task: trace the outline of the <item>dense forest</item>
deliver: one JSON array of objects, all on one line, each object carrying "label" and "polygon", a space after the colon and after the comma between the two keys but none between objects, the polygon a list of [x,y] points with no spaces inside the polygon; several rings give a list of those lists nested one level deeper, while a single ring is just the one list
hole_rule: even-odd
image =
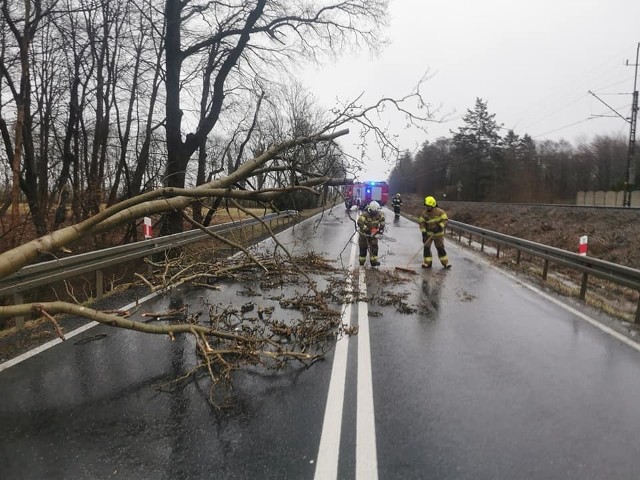
[{"label": "dense forest", "polygon": [[[415,155],[406,152],[400,157],[389,178],[391,192],[431,193],[453,199],[469,201],[524,202],[570,202],[575,200],[577,191],[592,190],[624,190],[627,171],[629,138],[598,136],[589,141],[582,141],[575,146],[566,141],[536,141],[526,134],[521,136],[510,130],[502,135],[503,129],[490,112],[486,101],[478,98],[474,107],[463,116],[464,125],[449,138],[440,138],[432,143],[426,141]],[[637,151],[631,171],[636,171],[640,157]]]}]

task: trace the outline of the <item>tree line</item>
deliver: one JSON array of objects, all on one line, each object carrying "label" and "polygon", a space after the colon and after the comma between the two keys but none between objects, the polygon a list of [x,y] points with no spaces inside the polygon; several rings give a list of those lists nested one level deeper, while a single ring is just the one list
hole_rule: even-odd
[{"label": "tree line", "polygon": [[[524,202],[574,202],[577,191],[592,190],[625,190],[629,140],[622,137],[597,136],[590,141],[583,140],[575,146],[564,140],[557,141],[547,140],[537,141],[527,134],[521,136],[510,130],[501,136],[502,128],[488,108],[486,101],[477,97],[474,109],[469,109],[463,117],[463,125],[448,138],[442,137],[433,142],[425,142],[415,154],[404,152],[389,175],[390,189],[395,192],[444,195],[448,198],[466,201]],[[637,169],[640,158],[637,151],[631,168]]]},{"label": "tree line", "polygon": [[[229,2],[166,0],[0,0],[0,172],[1,216],[3,235],[21,226],[21,205],[28,205],[28,216],[37,236],[44,236],[68,224],[82,222],[121,202],[163,187],[169,196],[184,188],[205,186],[256,193],[250,200],[265,201],[264,193],[285,189],[293,201],[305,191],[327,184],[327,179],[347,177],[363,160],[347,157],[331,133],[345,129],[350,122],[365,130],[374,131],[384,145],[385,133],[372,122],[372,112],[385,108],[385,99],[370,107],[349,100],[329,111],[319,108],[310,92],[294,79],[301,65],[321,63],[347,49],[377,50],[383,45],[387,14],[387,0],[310,1],[306,0],[236,0]],[[206,225],[227,195],[201,191],[201,196],[191,199],[188,206],[195,222]],[[182,212],[168,205],[165,211],[156,203],[152,209],[137,214],[162,213],[162,233],[173,233],[185,228]],[[122,241],[129,241],[136,236],[136,217],[120,217],[129,230]],[[402,102],[419,97],[417,93],[388,101],[407,114]],[[269,152],[270,158],[254,169],[240,168]]]}]

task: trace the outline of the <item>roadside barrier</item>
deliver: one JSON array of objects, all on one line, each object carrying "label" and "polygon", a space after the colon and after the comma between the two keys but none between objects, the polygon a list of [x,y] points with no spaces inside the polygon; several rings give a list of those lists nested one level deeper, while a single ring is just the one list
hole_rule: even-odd
[{"label": "roadside barrier", "polygon": [[[23,293],[33,289],[95,271],[95,300],[101,299],[104,294],[104,269],[162,252],[211,238],[206,232],[198,229],[188,231],[132,243],[39,263],[24,267],[17,272],[0,280],[0,297],[13,296],[14,305],[24,303]],[[258,219],[252,218],[215,225],[205,229],[216,234],[223,234],[239,228],[261,226],[261,221],[269,224],[269,228],[278,227],[299,216],[297,210],[288,210],[263,216]],[[15,318],[16,326],[19,330],[24,327],[24,318]]]},{"label": "roadside barrier", "polygon": [[[496,245],[496,256],[500,258],[500,247],[506,247],[516,249],[516,263],[520,264],[522,252],[543,259],[542,280],[547,281],[550,263],[564,266],[582,273],[579,298],[585,300],[590,275],[597,277],[610,282],[630,288],[640,293],[640,270],[572,252],[488,230],[452,220],[448,220],[447,229],[457,233],[459,242],[466,234],[470,246],[474,238],[480,243],[480,250],[483,251],[487,241]],[[634,323],[640,324],[640,296],[639,296]],[[585,242],[585,255],[586,253],[586,240]]]}]

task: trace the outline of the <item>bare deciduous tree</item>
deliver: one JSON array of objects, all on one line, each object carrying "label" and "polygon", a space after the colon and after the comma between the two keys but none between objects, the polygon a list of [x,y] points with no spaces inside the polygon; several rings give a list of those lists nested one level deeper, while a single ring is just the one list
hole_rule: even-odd
[{"label": "bare deciduous tree", "polygon": [[[337,3],[321,2],[288,1],[284,2],[263,0],[243,1],[230,4],[190,4],[175,0],[166,0],[164,12],[167,24],[165,47],[166,55],[166,103],[167,167],[165,179],[165,186],[185,187],[190,156],[205,144],[204,140],[218,123],[231,98],[241,98],[243,84],[255,76],[267,78],[274,65],[285,67],[293,57],[318,55],[315,50],[334,53],[349,42],[363,43],[371,47],[379,46],[379,27],[385,22],[386,0],[349,0]],[[183,94],[194,68],[202,71],[203,87],[199,91],[200,116],[191,132],[184,135]],[[182,231],[182,217],[175,213],[168,216],[163,228],[164,233]],[[204,168],[199,167],[200,179]],[[250,96],[243,101],[252,101]]]}]

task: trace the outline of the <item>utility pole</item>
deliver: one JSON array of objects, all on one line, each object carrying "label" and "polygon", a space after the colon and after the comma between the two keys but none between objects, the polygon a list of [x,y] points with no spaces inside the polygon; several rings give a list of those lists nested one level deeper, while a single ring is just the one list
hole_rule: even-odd
[{"label": "utility pole", "polygon": [[635,184],[635,162],[634,158],[635,150],[636,125],[637,121],[638,105],[637,77],[640,48],[640,43],[638,43],[636,56],[634,80],[633,97],[630,121],[630,132],[626,173],[625,187],[623,204],[626,208],[631,206],[631,185]]}]

